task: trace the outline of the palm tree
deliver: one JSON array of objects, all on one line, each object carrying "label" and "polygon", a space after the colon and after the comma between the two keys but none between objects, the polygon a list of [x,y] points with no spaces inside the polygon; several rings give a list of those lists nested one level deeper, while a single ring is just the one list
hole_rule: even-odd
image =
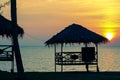
[{"label": "palm tree", "polygon": [[[12,38],[13,50],[13,51],[15,54],[17,68],[18,76],[19,80],[24,80],[24,70],[22,60],[20,51],[19,46],[18,38],[19,34],[21,37],[24,33],[24,30],[20,27],[17,25],[17,19],[16,4],[16,0],[11,0],[11,20],[13,21],[7,20],[7,19],[0,15],[0,23],[1,21],[0,26],[0,36],[1,34],[3,38],[4,36]],[[2,7],[3,6],[0,6],[0,10]]]},{"label": "palm tree", "polygon": [[16,29],[17,27],[17,17],[16,4],[16,0],[11,0],[11,18],[13,25],[12,26],[14,27],[13,31],[14,29],[12,37],[13,45],[13,49],[15,54],[16,62],[17,67],[18,75],[19,80],[24,80],[24,70],[21,56],[20,49],[19,48],[18,37]]}]

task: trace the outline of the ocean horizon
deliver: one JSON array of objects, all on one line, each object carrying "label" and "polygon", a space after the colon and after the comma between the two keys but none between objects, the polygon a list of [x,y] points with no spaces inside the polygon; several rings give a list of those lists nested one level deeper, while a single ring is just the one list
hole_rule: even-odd
[{"label": "ocean horizon", "polygon": [[[56,71],[54,69],[54,47],[48,47],[43,45],[41,46],[20,46],[21,53],[24,67],[24,71],[27,72],[52,72]],[[100,71],[106,72],[113,71],[120,71],[120,62],[119,64],[120,58],[119,59],[120,55],[119,53],[120,51],[120,46],[112,47],[114,46],[99,46],[98,57],[99,61],[98,62]],[[86,71],[85,66],[81,65],[75,65],[71,66],[64,66],[64,71]],[[11,66],[11,62],[0,62],[0,70],[6,71],[10,72]],[[64,51],[80,51],[81,47],[79,46],[65,46],[64,49]],[[57,71],[60,72],[60,66],[57,66]],[[93,69],[97,69],[95,68],[91,66],[90,68]],[[15,65],[15,73],[16,71],[16,63]]]}]

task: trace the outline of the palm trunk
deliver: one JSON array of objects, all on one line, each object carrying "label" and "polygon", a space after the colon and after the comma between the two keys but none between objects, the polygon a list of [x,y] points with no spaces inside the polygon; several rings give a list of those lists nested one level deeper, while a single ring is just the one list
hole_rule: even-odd
[{"label": "palm trunk", "polygon": [[11,18],[13,25],[13,29],[14,29],[12,37],[13,47],[13,48],[15,55],[16,63],[18,75],[19,80],[24,80],[24,70],[21,56],[19,45],[17,32],[16,32],[17,18],[16,5],[16,0],[11,0]]}]

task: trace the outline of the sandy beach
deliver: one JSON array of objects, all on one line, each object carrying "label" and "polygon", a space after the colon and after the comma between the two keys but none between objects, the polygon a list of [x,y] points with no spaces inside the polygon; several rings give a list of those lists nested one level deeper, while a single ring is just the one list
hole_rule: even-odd
[{"label": "sandy beach", "polygon": [[[26,79],[24,80],[120,80],[120,75],[119,77],[120,73],[120,72],[98,72],[100,73],[94,72],[88,72],[90,73],[82,72],[25,72],[25,77]],[[8,72],[4,71],[0,71],[0,80],[15,80],[17,79],[17,75],[16,73],[12,74]]]}]

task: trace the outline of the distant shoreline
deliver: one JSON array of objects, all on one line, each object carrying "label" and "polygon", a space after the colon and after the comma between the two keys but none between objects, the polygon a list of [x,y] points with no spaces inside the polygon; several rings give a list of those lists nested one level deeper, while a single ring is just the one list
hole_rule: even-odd
[{"label": "distant shoreline", "polygon": [[[45,45],[20,45],[20,47],[45,47],[48,48],[48,46]],[[117,45],[111,45],[111,46],[108,46],[108,45],[99,45],[99,47],[120,47],[120,45],[118,46]],[[71,46],[67,45],[67,47],[71,47]],[[84,47],[84,46],[80,45],[80,47]],[[72,46],[72,47],[75,47],[75,46]],[[79,46],[76,46],[76,47],[79,47]],[[53,47],[53,46],[52,47]]]}]

